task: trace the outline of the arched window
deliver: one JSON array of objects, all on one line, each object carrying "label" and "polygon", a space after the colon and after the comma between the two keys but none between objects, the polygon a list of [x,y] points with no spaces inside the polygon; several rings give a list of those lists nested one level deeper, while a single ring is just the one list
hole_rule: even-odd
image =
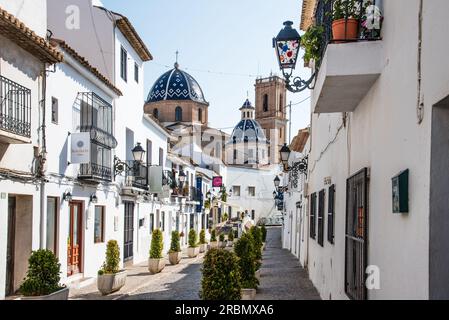
[{"label": "arched window", "polygon": [[157,108],[153,110],[153,115],[157,120],[159,117],[159,112]]},{"label": "arched window", "polygon": [[268,96],[266,93],[263,97],[263,110],[264,112],[268,112],[269,107],[268,104]]},{"label": "arched window", "polygon": [[284,101],[283,94],[280,94],[279,110],[280,111],[282,112],[283,111]]},{"label": "arched window", "polygon": [[202,122],[202,117],[203,119],[202,114],[202,109],[198,109],[198,121],[201,122]]},{"label": "arched window", "polygon": [[175,110],[175,121],[180,122],[182,121],[183,113],[183,112],[182,108],[178,106]]}]

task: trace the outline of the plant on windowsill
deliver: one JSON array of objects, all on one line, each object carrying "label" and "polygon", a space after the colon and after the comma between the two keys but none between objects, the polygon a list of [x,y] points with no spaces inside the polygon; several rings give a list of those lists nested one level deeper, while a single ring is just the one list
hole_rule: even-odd
[{"label": "plant on windowsill", "polygon": [[127,271],[125,270],[120,271],[119,267],[120,261],[120,252],[118,244],[116,240],[111,240],[107,243],[106,252],[106,258],[101,269],[98,271],[97,286],[102,295],[107,295],[117,291],[121,289],[126,283]]},{"label": "plant on windowsill", "polygon": [[169,254],[169,261],[171,265],[178,265],[181,260],[182,256],[182,252],[180,244],[180,235],[178,231],[173,231],[171,237],[171,244]]},{"label": "plant on windowsill", "polygon": [[188,250],[188,254],[189,258],[195,258],[197,257],[199,253],[198,238],[197,232],[193,229],[192,228],[189,232],[189,237],[188,241],[189,245]]},{"label": "plant on windowsill", "polygon": [[150,255],[148,263],[148,268],[151,274],[156,274],[161,272],[165,267],[165,260],[162,255],[163,245],[163,235],[161,230],[159,229],[153,231],[150,251]]},{"label": "plant on windowsill", "polygon": [[241,277],[242,291],[242,300],[254,300],[255,298],[257,288],[259,284],[259,280],[256,276],[256,259],[254,247],[254,242],[250,234],[245,233],[236,244],[234,250],[238,258],[239,269]]},{"label": "plant on windowsill", "polygon": [[225,236],[222,232],[219,236],[219,248],[224,248],[226,247]]},{"label": "plant on windowsill", "polygon": [[241,299],[241,287],[238,260],[237,256],[231,251],[215,249],[211,249],[205,256],[205,257],[202,269],[202,276],[200,296],[201,300],[223,300],[232,301]]},{"label": "plant on windowsill", "polygon": [[319,26],[311,25],[301,39],[301,45],[305,51],[304,57],[303,55],[304,64],[307,68],[312,60],[316,64],[314,65],[319,65],[321,58],[324,31],[325,31],[323,26]]},{"label": "plant on windowsill", "polygon": [[69,288],[59,285],[60,277],[60,264],[57,257],[50,250],[39,250],[33,252],[28,260],[29,264],[26,277],[19,290],[23,296],[19,300],[68,300]]},{"label": "plant on windowsill", "polygon": [[214,228],[211,232],[210,247],[212,249],[214,248],[218,248],[218,245],[216,235],[216,231]]},{"label": "plant on windowsill", "polygon": [[200,232],[199,239],[200,237],[200,253],[202,253],[206,252],[207,248],[206,234],[205,229],[202,229]]}]

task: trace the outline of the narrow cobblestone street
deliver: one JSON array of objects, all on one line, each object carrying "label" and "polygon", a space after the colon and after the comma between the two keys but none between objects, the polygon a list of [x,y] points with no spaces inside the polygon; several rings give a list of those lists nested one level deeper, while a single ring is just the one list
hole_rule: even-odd
[{"label": "narrow cobblestone street", "polygon": [[[114,300],[122,299],[131,300],[198,300],[201,283],[201,268],[204,254],[194,259],[189,259],[184,251],[183,259],[179,265],[171,266],[168,262],[165,268],[160,274],[152,275],[148,272],[146,262],[128,269],[128,276],[126,285],[117,293],[104,297],[99,294],[94,283],[82,289],[71,289],[71,299],[86,299],[91,300],[95,299]],[[281,228],[269,228],[267,236],[267,247],[265,251],[261,271],[261,281],[256,300],[317,300],[321,298],[309,279],[306,271],[300,267],[298,260],[288,251],[281,248]]]}]

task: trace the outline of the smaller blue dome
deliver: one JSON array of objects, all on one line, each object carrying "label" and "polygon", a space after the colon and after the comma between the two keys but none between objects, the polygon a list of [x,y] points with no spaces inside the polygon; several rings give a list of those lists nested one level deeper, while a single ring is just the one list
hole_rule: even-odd
[{"label": "smaller blue dome", "polygon": [[251,119],[242,119],[239,123],[235,128],[227,144],[232,144],[248,142],[269,143],[268,139],[267,139],[263,130],[259,123],[255,120]]},{"label": "smaller blue dome", "polygon": [[250,99],[246,99],[246,100],[243,105],[240,109],[240,110],[245,109],[255,109],[255,108],[249,100]]}]

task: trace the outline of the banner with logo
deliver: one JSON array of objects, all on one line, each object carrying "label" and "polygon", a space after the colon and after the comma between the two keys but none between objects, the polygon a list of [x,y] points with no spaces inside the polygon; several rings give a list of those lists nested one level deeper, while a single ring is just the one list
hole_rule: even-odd
[{"label": "banner with logo", "polygon": [[87,164],[91,162],[91,153],[90,132],[83,132],[81,133],[75,133],[71,134],[71,164]]},{"label": "banner with logo", "polygon": [[223,177],[219,176],[213,178],[212,187],[215,188],[221,188],[223,185]]}]

